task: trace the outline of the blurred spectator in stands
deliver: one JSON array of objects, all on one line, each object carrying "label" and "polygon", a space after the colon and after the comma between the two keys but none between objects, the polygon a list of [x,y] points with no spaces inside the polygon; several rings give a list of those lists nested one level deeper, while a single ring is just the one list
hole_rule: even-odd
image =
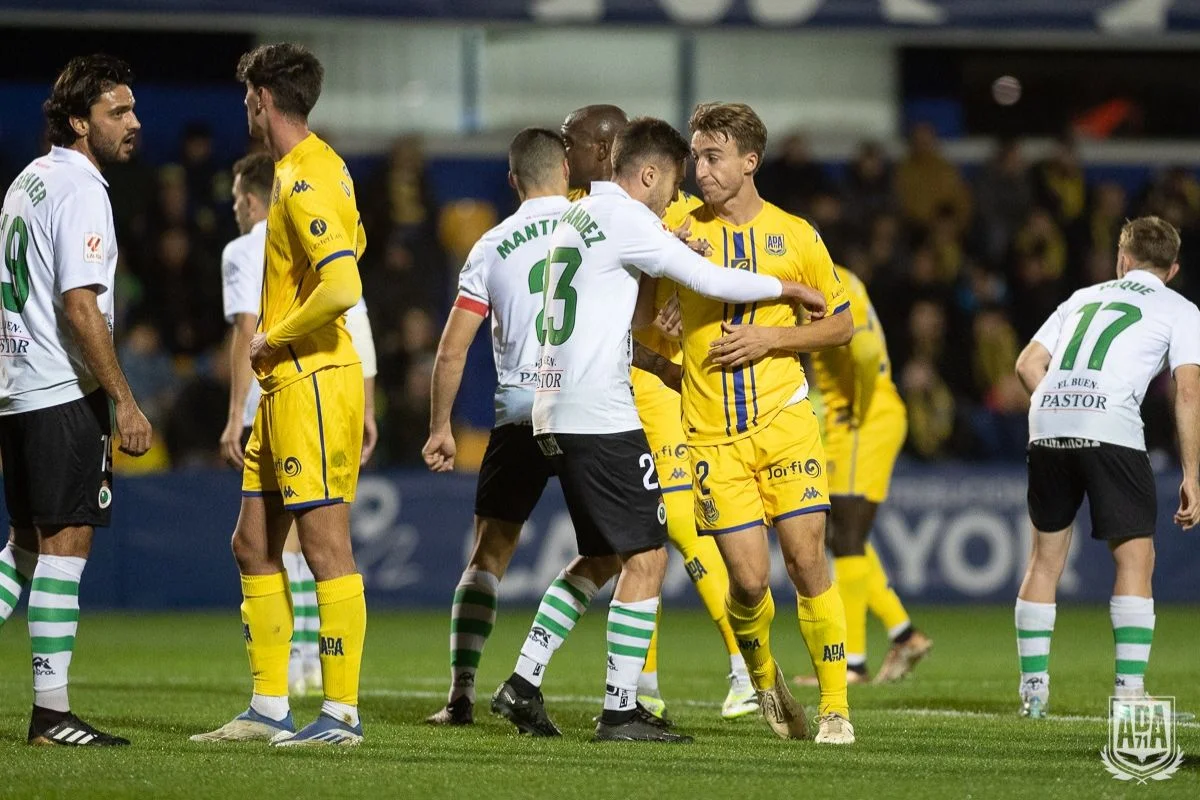
[{"label": "blurred spectator in stands", "polygon": [[118,349],[118,355],[131,389],[138,398],[144,413],[153,426],[158,427],[165,421],[178,389],[178,384],[171,357],[164,347],[157,328],[150,319],[143,316],[132,320]]},{"label": "blurred spectator in stands", "polygon": [[807,138],[801,133],[793,132],[782,141],[777,156],[767,161],[756,178],[762,197],[791,214],[807,217],[810,213],[812,200],[819,194],[833,193],[834,189],[822,166],[813,159]]},{"label": "blurred spectator in stands", "polygon": [[1029,252],[1018,256],[1016,269],[1012,281],[1014,304],[1012,311],[1012,319],[1022,342],[1028,342],[1065,296],[1061,282],[1056,279],[1047,265],[1047,260],[1043,250],[1036,247]]},{"label": "blurred spectator in stands", "polygon": [[844,263],[846,249],[856,238],[854,232],[844,218],[842,201],[839,195],[831,191],[824,191],[817,194],[812,198],[808,218],[817,230],[826,247],[835,263]]},{"label": "blurred spectator in stands", "polygon": [[[143,160],[141,152],[141,130],[136,135],[138,139],[132,157],[127,161],[106,165],[104,176],[109,185],[109,191],[120,254],[135,253],[133,261],[137,262],[137,254],[144,253],[145,243],[149,234],[152,213],[157,191],[155,170]],[[129,267],[137,273],[140,269],[140,264],[130,263]]]},{"label": "blurred spectator in stands", "polygon": [[399,390],[391,395],[389,410],[380,434],[380,448],[387,448],[388,462],[400,466],[416,467],[424,466],[420,451],[428,435],[430,394],[434,359],[432,354],[426,353],[415,361],[405,375]]},{"label": "blurred spectator in stands", "polygon": [[1099,252],[1108,255],[1115,254],[1120,231],[1126,219],[1126,198],[1124,189],[1118,184],[1113,182],[1101,183],[1096,189],[1088,216],[1088,241],[1082,257],[1087,258],[1087,254]]},{"label": "blurred spectator in stands", "polygon": [[1049,210],[1061,227],[1069,228],[1079,221],[1084,214],[1087,191],[1085,176],[1080,166],[1075,141],[1072,135],[1068,134],[1057,139],[1053,152],[1049,157],[1036,165],[1034,171],[1035,203]]},{"label": "blurred spectator in stands", "polygon": [[1051,214],[1043,208],[1034,208],[1016,235],[1013,244],[1013,261],[1019,268],[1025,257],[1034,254],[1040,256],[1043,273],[1038,280],[1058,281],[1065,276],[1067,263],[1067,240]]},{"label": "blurred spectator in stands", "polygon": [[977,405],[971,416],[978,454],[985,458],[1006,459],[1019,459],[1024,455],[1028,434],[1027,422],[1028,398],[1014,372],[1016,360],[1021,347],[1015,330],[1002,311],[996,307],[985,307],[974,317],[972,365]]},{"label": "blurred spectator in stands", "polygon": [[969,190],[958,168],[942,155],[936,133],[932,125],[924,122],[914,126],[910,135],[908,153],[896,170],[895,189],[902,212],[908,221],[923,228],[929,228],[940,208],[949,208],[959,230],[965,230],[970,222],[972,203]]},{"label": "blurred spectator in stands", "polygon": [[184,172],[189,220],[194,228],[204,238],[215,238],[228,231],[220,223],[229,219],[228,206],[231,179],[228,170],[216,163],[212,130],[206,122],[194,121],[187,124],[183,131],[180,144],[180,163]]},{"label": "blurred spectator in stands", "polygon": [[369,240],[374,237],[385,242],[397,233],[406,241],[416,236],[428,236],[433,232],[438,210],[429,180],[420,138],[414,135],[405,135],[394,141],[384,165],[367,179],[361,193],[360,207]]},{"label": "blurred spectator in stands", "polygon": [[1017,230],[1030,214],[1033,202],[1033,185],[1024,162],[1019,143],[1012,138],[1000,142],[995,153],[981,171],[975,187],[981,249],[982,255],[993,265],[1002,265]]},{"label": "blurred spectator in stands", "polygon": [[220,343],[225,332],[221,308],[221,281],[218,264],[209,259],[202,259],[194,250],[187,229],[181,226],[173,226],[164,230],[158,237],[153,276],[146,281],[146,301],[156,317],[168,350],[175,355],[198,355]]},{"label": "blurred spectator in stands", "polygon": [[848,167],[846,179],[842,188],[846,219],[861,232],[866,232],[872,220],[895,209],[892,181],[892,172],[885,153],[877,142],[866,141],[860,144],[854,160]]},{"label": "blurred spectator in stands", "polygon": [[[218,468],[224,466],[216,446],[226,421],[228,402],[228,387],[210,370],[197,371],[180,389],[178,399],[166,424],[164,436],[173,467],[177,469]],[[226,363],[227,359],[217,358],[205,360],[206,365],[216,362]]]},{"label": "blurred spectator in stands", "polygon": [[944,381],[940,378],[934,365],[924,358],[918,358],[905,365],[901,375],[901,390],[908,408],[908,432],[907,449],[923,459],[933,459],[946,455],[954,430],[956,407],[953,395]]},{"label": "blurred spectator in stands", "polygon": [[934,259],[936,282],[943,285],[950,285],[957,281],[966,259],[966,255],[962,241],[962,234],[953,208],[948,205],[943,205],[936,211],[929,230],[928,245]]}]

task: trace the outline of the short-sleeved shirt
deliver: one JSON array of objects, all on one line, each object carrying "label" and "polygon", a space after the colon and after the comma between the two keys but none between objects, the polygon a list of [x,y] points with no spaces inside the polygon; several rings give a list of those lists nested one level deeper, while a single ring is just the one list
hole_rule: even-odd
[{"label": "short-sleeved shirt", "polygon": [[[229,242],[223,250],[221,263],[223,284],[223,313],[227,323],[233,323],[238,314],[249,314],[257,318],[260,307],[267,222],[263,220],[254,225],[250,231]],[[250,383],[243,415],[244,426],[252,426],[262,389],[256,380]]]},{"label": "short-sleeved shirt", "polygon": [[1200,310],[1147,270],[1132,270],[1123,277],[1078,290],[1050,316],[1033,338],[1051,353],[1050,369],[1032,395],[1029,415],[1030,441],[1062,437],[1088,439],[1141,450],[1146,449],[1140,408],[1151,380],[1167,367],[1173,372],[1183,364],[1200,364]]},{"label": "short-sleeved shirt", "polygon": [[642,426],[633,401],[630,379],[632,344],[630,327],[636,304],[641,274],[668,277],[683,285],[725,296],[752,298],[780,297],[781,282],[761,276],[723,274],[677,239],[645,204],[634,200],[614,182],[593,182],[589,196],[568,206],[548,242],[543,297],[544,307],[539,326],[541,341],[533,414],[535,433],[610,434],[638,429]]},{"label": "short-sleeved shirt", "polygon": [[548,242],[562,214],[571,203],[565,196],[526,199],[515,213],[484,234],[471,250],[460,274],[456,307],[483,316],[491,315],[491,338],[497,381],[495,396],[495,425],[530,424],[539,348],[538,319],[543,310],[542,294]]},{"label": "short-sleeved shirt", "polygon": [[[267,220],[266,253],[259,331],[266,332],[306,302],[318,283],[320,269],[339,259],[353,259],[356,263],[366,246],[366,238],[356,205],[353,183],[343,160],[315,134],[310,134],[276,163],[274,184]],[[298,340],[281,347],[260,380],[264,393],[273,391],[325,367],[360,363],[341,315],[328,324]]]},{"label": "short-sleeved shirt", "polygon": [[[797,325],[798,317],[792,303],[776,300],[757,303],[734,304],[711,300],[681,287],[679,291],[683,331],[684,376],[682,398],[685,431],[691,444],[715,444],[735,440],[770,422],[783,408],[806,397],[806,377],[798,354],[773,351],[746,365],[722,369],[709,360],[710,344],[723,336],[722,322],[782,327]],[[714,247],[709,259],[726,268],[773,276],[810,286],[824,293],[828,315],[847,312],[850,305],[844,285],[839,281],[826,248],[813,226],[769,203],[746,225],[734,225],[719,218],[708,204],[690,213],[692,237],[706,240]]]},{"label": "short-sleeved shirt", "polygon": [[117,245],[107,185],[99,170],[86,156],[70,148],[55,147],[46,155],[31,162],[8,188],[0,215],[0,242],[4,255],[0,262],[2,300],[0,343],[0,414],[15,414],[64,404],[88,395],[100,386],[85,362],[65,315],[63,295],[73,289],[89,287],[96,291],[99,310],[113,331],[113,290],[117,259]]}]

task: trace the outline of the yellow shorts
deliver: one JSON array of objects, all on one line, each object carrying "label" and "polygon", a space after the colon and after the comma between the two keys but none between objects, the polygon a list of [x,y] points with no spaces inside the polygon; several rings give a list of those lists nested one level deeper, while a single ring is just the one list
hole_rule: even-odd
[{"label": "yellow shorts", "polygon": [[828,467],[829,492],[832,496],[863,496],[870,502],[878,504],[886,500],[893,468],[905,440],[907,431],[907,413],[903,404],[892,402],[873,403],[864,423],[856,430],[843,423],[836,422],[831,415],[826,416],[825,445]]},{"label": "yellow shorts", "polygon": [[292,511],[324,505],[353,501],[356,492],[362,446],[364,410],[364,390],[361,364],[324,368],[262,396],[245,451],[242,491],[244,496],[260,496],[266,493],[281,493],[285,508]]},{"label": "yellow shorts", "polygon": [[682,423],[681,399],[679,394],[666,387],[655,377],[635,368],[631,374],[636,405],[654,460],[662,494],[692,490],[692,482],[688,449]]},{"label": "yellow shorts", "polygon": [[829,504],[824,452],[817,419],[808,399],[783,410],[767,425],[738,440],[718,445],[689,445],[693,476],[697,526],[702,534],[721,534],[747,529],[795,516],[829,510]]}]

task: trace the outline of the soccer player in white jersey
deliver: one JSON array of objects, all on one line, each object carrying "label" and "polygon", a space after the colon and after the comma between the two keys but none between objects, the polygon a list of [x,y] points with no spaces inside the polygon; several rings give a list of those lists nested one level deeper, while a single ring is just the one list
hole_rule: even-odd
[{"label": "soccer player in white jersey", "polygon": [[34,700],[27,741],[41,745],[129,745],[129,740],[99,731],[70,712],[68,676],[79,618],[79,585],[96,528],[110,525],[113,496],[110,443],[114,418],[122,452],[139,457],[151,447],[152,428],[135,401],[117,359],[112,339],[117,242],[102,167],[130,159],[140,125],[135,115],[129,66],[115,58],[97,55],[72,59],[59,75],[43,107],[52,150],[29,164],[9,187],[0,214],[0,243],[4,246],[0,348],[0,444],[10,528],[9,544],[0,551],[0,626],[10,616],[26,584],[30,589],[28,623],[31,641]]},{"label": "soccer player in white jersey", "polygon": [[1177,383],[1175,406],[1183,474],[1176,523],[1189,530],[1200,518],[1200,309],[1165,285],[1178,273],[1179,234],[1172,225],[1152,215],[1128,222],[1120,232],[1115,279],[1077,291],[1047,320],[1018,358],[1017,374],[1031,395],[1028,500],[1034,538],[1032,557],[1017,597],[1015,613],[1020,670],[1021,715],[1044,717],[1049,701],[1048,657],[1055,620],[1055,592],[1068,555],[1074,518],[1086,494],[1091,508],[1092,537],[1106,542],[1114,558],[1116,576],[1110,608],[1115,644],[1115,697],[1145,697],[1144,679],[1155,623],[1151,586],[1157,506],[1154,477],[1145,447],[1140,407],[1150,381],[1167,367]]},{"label": "soccer player in white jersey", "polygon": [[[694,252],[663,226],[661,215],[678,190],[689,148],[679,133],[663,120],[644,118],[632,120],[614,141],[612,182],[593,182],[589,196],[575,203],[562,215],[547,245],[540,333],[542,340],[533,408],[534,436],[560,479],[582,557],[616,555],[623,564],[609,611],[606,693],[595,739],[690,742],[690,737],[669,732],[636,706],[637,684],[654,627],[666,562],[665,512],[653,459],[632,398],[630,372],[632,353],[631,331],[641,275],[665,276],[701,294],[730,302],[752,302],[783,297],[812,302],[813,290],[768,276],[719,268]],[[546,718],[541,696],[533,683],[516,673],[495,692],[492,708],[525,731],[539,733],[533,722]]]},{"label": "soccer player in white jersey", "polygon": [[[226,322],[231,325],[230,358],[230,399],[228,420],[220,439],[220,448],[225,461],[239,470],[244,467],[244,453],[262,391],[250,367],[250,342],[256,330],[261,294],[267,218],[275,166],[268,154],[260,152],[245,157],[234,164],[232,189],[235,216],[241,235],[226,245],[222,255],[223,303]],[[289,663],[289,693],[293,695],[321,694],[322,688],[318,640],[319,621],[315,578],[302,552],[294,523],[285,542],[283,558],[292,597],[294,624]],[[377,441],[377,428],[373,410],[374,381],[377,373],[374,344],[365,302],[362,298],[346,315],[346,324],[363,365],[365,406],[362,464],[368,461]]]},{"label": "soccer player in white jersey", "polygon": [[476,673],[485,643],[495,623],[498,586],[516,547],[520,531],[542,493],[551,473],[549,465],[534,442],[531,417],[537,372],[538,336],[547,245],[558,219],[569,206],[565,147],[561,135],[548,129],[528,128],[517,134],[509,148],[509,181],[522,202],[516,212],[486,233],[472,249],[461,272],[459,290],[442,335],[434,367],[429,438],[422,454],[431,471],[445,472],[453,470],[456,448],[450,422],[452,407],[460,385],[468,349],[484,319],[490,314],[493,352],[497,375],[495,422],[481,466],[475,501],[475,545],[453,597],[450,639],[451,686],[446,706],[427,719],[430,724],[457,725],[472,724]]}]

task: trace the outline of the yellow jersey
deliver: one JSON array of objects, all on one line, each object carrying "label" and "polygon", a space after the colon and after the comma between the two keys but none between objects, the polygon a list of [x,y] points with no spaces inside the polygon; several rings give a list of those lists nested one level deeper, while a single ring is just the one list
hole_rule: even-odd
[{"label": "yellow jersey", "polygon": [[[353,183],[344,163],[331,147],[314,134],[310,134],[276,163],[273,190],[268,213],[264,274],[258,330],[269,334],[283,323],[292,320],[320,282],[319,272],[333,263],[343,269],[342,259],[352,259],[355,279],[357,275],[357,262],[366,247],[366,237],[356,205]],[[344,323],[344,317],[340,314],[329,323],[278,348],[265,373],[257,373],[264,392],[272,392],[325,367],[355,364],[360,361]]]},{"label": "yellow jersey", "polygon": [[[745,366],[724,369],[709,361],[709,346],[723,335],[722,322],[782,327],[800,324],[793,304],[780,300],[747,304],[728,304],[703,297],[679,286],[683,331],[684,374],[682,395],[684,426],[691,444],[717,444],[742,438],[770,422],[784,408],[795,401],[806,377],[798,354],[774,351]],[[714,247],[709,259],[721,266],[758,272],[808,285],[824,293],[829,315],[845,312],[849,306],[845,288],[836,275],[829,254],[814,227],[766,202],[751,222],[738,226],[720,219],[707,204],[690,213],[692,236],[705,239]]]},{"label": "yellow jersey", "polygon": [[[871,405],[877,402],[900,401],[900,396],[892,378],[891,364],[887,353],[886,338],[863,283],[853,272],[835,265],[835,274],[846,288],[854,330],[854,337],[867,336],[876,338],[869,350],[879,353],[879,362],[872,387],[866,387],[867,401]],[[829,419],[848,422],[852,405],[869,376],[858,376],[851,344],[814,353],[810,358],[814,381],[821,394]],[[868,415],[869,407],[857,409],[861,417]]]}]

